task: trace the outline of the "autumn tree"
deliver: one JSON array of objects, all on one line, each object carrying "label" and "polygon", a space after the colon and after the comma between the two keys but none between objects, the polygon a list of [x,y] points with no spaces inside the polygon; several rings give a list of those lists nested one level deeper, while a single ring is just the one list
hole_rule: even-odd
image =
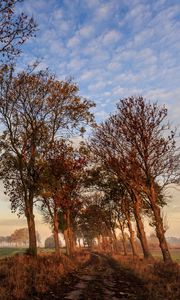
[{"label": "autumn tree", "polygon": [[[11,242],[16,244],[17,245],[22,245],[27,246],[28,244],[29,239],[28,234],[28,228],[19,228],[21,229],[17,229],[11,234],[10,239],[11,237]],[[38,232],[36,230],[36,237],[38,242],[40,243],[40,236]]]},{"label": "autumn tree", "polygon": [[[124,182],[131,195],[131,198],[135,204],[135,213],[137,218],[139,218],[142,205],[142,201],[147,201],[149,204],[153,213],[157,236],[159,240],[161,250],[163,255],[164,261],[171,261],[170,255],[164,234],[164,230],[159,203],[159,193],[165,185],[176,180],[179,164],[179,156],[176,151],[174,132],[170,130],[168,123],[165,122],[167,115],[167,109],[164,107],[160,107],[155,103],[146,102],[142,97],[135,98],[131,97],[119,102],[117,106],[117,113],[113,115],[105,122],[97,128],[92,143],[95,149],[99,146],[101,150],[104,154],[103,159],[116,173]],[[142,229],[140,225],[139,230]],[[143,225],[138,222],[137,224]]]},{"label": "autumn tree", "polygon": [[103,210],[100,206],[95,203],[93,203],[92,198],[94,197],[91,197],[84,207],[79,211],[78,218],[77,220],[79,229],[83,238],[84,243],[91,247],[93,244],[94,239],[97,239],[99,248],[101,248],[101,238],[104,234],[106,230],[106,234],[107,233],[107,229],[106,225],[104,221],[104,214]]},{"label": "autumn tree", "polygon": [[[138,232],[138,236],[140,240],[143,252],[145,258],[150,258],[151,254],[148,247],[147,240],[141,215],[142,210],[141,199],[141,195],[136,193],[136,197],[134,196],[134,192],[132,184],[132,179],[135,175],[135,173],[130,172],[130,169],[128,169],[128,173],[125,172],[128,167],[127,163],[127,159],[121,157],[121,161],[117,161],[115,157],[112,156],[112,153],[114,153],[114,144],[112,147],[106,144],[106,137],[107,133],[103,127],[102,131],[100,127],[99,127],[95,137],[91,141],[90,147],[94,153],[98,163],[101,161],[102,167],[104,164],[104,170],[108,170],[109,176],[111,177],[110,182],[112,183],[114,177],[116,184],[115,189],[112,189],[112,193],[110,190],[110,199],[115,196],[117,201],[130,201],[128,207],[126,204],[126,208],[133,206],[133,213],[135,217]],[[128,227],[131,231],[130,237],[134,239],[134,234],[131,227]],[[123,214],[123,208],[119,206],[119,213]],[[126,192],[126,200],[123,200],[124,194]],[[106,189],[105,194],[107,194],[108,188],[106,183]],[[100,178],[99,176],[100,181],[103,175],[102,173]],[[128,211],[126,211],[126,218],[128,214]],[[104,179],[106,180],[107,173]],[[101,137],[104,141],[102,143]],[[138,170],[136,169],[133,171],[135,172]],[[121,225],[123,224],[120,224],[121,230],[122,229]],[[112,152],[109,152],[111,148]],[[118,190],[118,186],[121,188]],[[130,225],[130,219],[128,224]],[[119,157],[120,160],[120,154]]]},{"label": "autumn tree", "polygon": [[79,198],[79,191],[81,187],[80,182],[83,175],[83,168],[85,163],[85,159],[80,153],[80,151],[73,148],[73,144],[62,139],[55,142],[53,146],[46,154],[42,171],[39,195],[42,203],[41,210],[44,216],[44,219],[52,225],[55,243],[56,254],[59,254],[59,244],[58,233],[60,229],[63,233],[65,238],[67,249],[67,253],[70,254],[73,249],[73,221],[74,215],[80,204]]},{"label": "autumn tree", "polygon": [[135,242],[135,235],[134,231],[132,227],[131,221],[133,213],[132,212],[132,204],[129,199],[129,195],[127,190],[122,181],[113,173],[111,169],[104,164],[100,163],[99,156],[96,161],[96,158],[92,153],[91,158],[93,162],[93,166],[86,170],[86,176],[84,181],[85,187],[93,191],[97,190],[100,194],[100,199],[101,205],[106,213],[106,217],[105,220],[107,224],[111,228],[113,240],[115,245],[117,240],[115,228],[119,227],[122,233],[122,238],[124,253],[127,254],[125,247],[124,238],[125,237],[124,232],[125,227],[128,227],[130,235],[130,240],[132,248],[133,255],[137,255],[136,247]]},{"label": "autumn tree", "polygon": [[133,256],[138,256],[136,244],[136,239],[135,230],[134,230],[132,225],[132,221],[134,221],[133,207],[133,203],[132,202],[129,194],[125,187],[122,185],[121,189],[119,191],[117,190],[116,198],[114,199],[115,203],[114,208],[117,215],[117,219],[119,223],[119,227],[121,231],[124,251],[126,254],[125,245],[125,228],[127,228],[129,232],[129,240],[131,245],[132,251]]},{"label": "autumn tree", "polygon": [[3,178],[7,194],[10,198],[12,210],[26,215],[29,232],[29,244],[30,252],[36,254],[37,250],[36,243],[35,226],[33,209],[34,205],[34,201],[38,194],[39,179],[41,172],[41,161],[49,150],[58,136],[71,136],[79,132],[83,131],[82,126],[92,121],[92,115],[89,110],[94,104],[78,95],[78,87],[72,81],[59,81],[47,71],[31,72],[25,72],[15,75],[13,68],[6,67],[0,77],[0,120],[3,125],[4,130],[1,136],[1,177]]},{"label": "autumn tree", "polygon": [[22,13],[18,15],[16,12],[18,3],[20,4],[23,0],[1,0],[0,3],[0,57],[1,61],[7,58],[12,58],[18,55],[21,51],[20,47],[25,41],[34,35],[36,29],[36,25],[32,17],[28,17],[26,14]]}]

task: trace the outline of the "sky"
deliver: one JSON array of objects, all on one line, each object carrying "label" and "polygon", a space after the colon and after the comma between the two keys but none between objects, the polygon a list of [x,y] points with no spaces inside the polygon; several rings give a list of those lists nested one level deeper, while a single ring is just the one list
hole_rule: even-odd
[{"label": "sky", "polygon": [[[29,15],[33,15],[38,25],[38,30],[35,38],[30,39],[23,47],[23,53],[20,58],[17,66],[19,70],[38,59],[40,63],[38,68],[49,68],[61,80],[71,77],[78,84],[81,95],[96,102],[94,111],[97,122],[103,121],[107,116],[115,110],[115,104],[124,97],[141,95],[152,101],[157,101],[161,105],[166,105],[170,122],[174,126],[179,126],[180,104],[180,21],[180,0],[170,0],[53,0],[26,0],[18,6],[18,12],[23,11]],[[171,188],[172,198],[168,209],[166,209],[170,225],[169,234],[178,236],[180,220],[180,192]],[[1,214],[5,215],[6,208],[8,202],[4,200],[0,204]],[[39,218],[39,226],[43,227]],[[9,228],[7,224],[3,232]],[[2,224],[0,224],[0,236]]]}]

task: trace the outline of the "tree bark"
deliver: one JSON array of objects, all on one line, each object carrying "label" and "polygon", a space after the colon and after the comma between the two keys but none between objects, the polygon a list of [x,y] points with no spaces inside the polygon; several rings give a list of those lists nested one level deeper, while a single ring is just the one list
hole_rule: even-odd
[{"label": "tree bark", "polygon": [[135,195],[133,202],[134,214],[137,226],[138,233],[142,248],[144,257],[146,259],[152,258],[152,256],[149,250],[149,249],[145,232],[144,227],[140,213],[141,207],[141,201],[139,195]]},{"label": "tree bark", "polygon": [[29,254],[33,256],[37,256],[37,248],[36,235],[35,224],[33,210],[33,204],[30,208],[30,205],[26,210],[26,215],[28,228],[29,236]]},{"label": "tree bark", "polygon": [[125,237],[123,225],[122,226],[121,221],[119,221],[120,228],[122,235],[122,242],[123,246],[124,256],[127,256],[127,252],[126,245]]},{"label": "tree bark", "polygon": [[128,226],[130,237],[130,242],[132,250],[133,256],[138,256],[138,254],[135,242],[135,234],[133,230],[132,225],[131,223],[129,214],[128,213],[126,217]]},{"label": "tree bark", "polygon": [[119,252],[118,251],[117,238],[116,233],[114,228],[112,228],[113,238],[113,247],[115,252]]},{"label": "tree bark", "polygon": [[157,196],[154,188],[152,184],[151,183],[150,192],[150,199],[151,205],[154,215],[156,230],[157,237],[159,241],[159,245],[162,253],[164,262],[172,262],[172,259],[169,251],[167,242],[165,236],[165,232],[163,224],[163,220],[161,216],[161,213],[160,208],[157,203]]},{"label": "tree bark", "polygon": [[81,248],[80,238],[77,238],[79,248]]},{"label": "tree bark", "polygon": [[64,232],[64,236],[66,247],[66,253],[69,257],[70,253],[70,249],[69,240],[68,233],[68,229],[65,229]]},{"label": "tree bark", "polygon": [[72,232],[71,229],[70,212],[68,208],[65,214],[66,223],[67,227],[64,231],[64,235],[66,246],[66,251],[67,255],[71,255],[74,248],[74,237]]},{"label": "tree bark", "polygon": [[53,226],[54,226],[53,231],[55,246],[55,253],[58,257],[60,254],[60,246],[58,232],[59,234],[59,228],[58,215],[56,210],[54,211]]},{"label": "tree bark", "polygon": [[70,213],[69,208],[67,211],[67,234],[69,242],[69,254],[71,255],[74,250],[74,239],[72,230],[71,226]]},{"label": "tree bark", "polygon": [[97,235],[98,247],[99,250],[101,250],[101,239],[100,235]]}]

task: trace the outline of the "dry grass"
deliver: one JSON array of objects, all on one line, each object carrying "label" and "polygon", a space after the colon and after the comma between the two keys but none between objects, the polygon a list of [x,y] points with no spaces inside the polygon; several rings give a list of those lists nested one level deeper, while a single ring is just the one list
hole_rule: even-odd
[{"label": "dry grass", "polygon": [[86,262],[89,258],[88,253],[78,253],[71,259],[70,259],[63,255],[61,257],[57,257],[52,254],[47,254],[39,256],[35,259],[27,255],[11,257],[0,261],[0,299],[4,300],[27,299],[33,299],[33,295],[36,295],[48,292],[48,290],[69,272],[70,272],[76,268],[81,264]]},{"label": "dry grass", "polygon": [[132,270],[135,275],[142,279],[145,283],[146,286],[149,291],[149,300],[176,300],[180,299],[180,266],[176,263],[163,263],[162,261],[146,260],[136,258],[132,258],[132,256],[126,257],[115,255],[114,258],[120,262],[120,264]]}]

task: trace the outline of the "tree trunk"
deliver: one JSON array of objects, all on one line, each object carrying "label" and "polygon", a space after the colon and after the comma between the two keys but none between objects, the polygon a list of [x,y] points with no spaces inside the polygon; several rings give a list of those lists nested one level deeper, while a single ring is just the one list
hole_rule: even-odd
[{"label": "tree trunk", "polygon": [[163,224],[163,220],[161,216],[161,212],[156,200],[157,200],[157,196],[153,186],[152,184],[150,190],[151,194],[150,197],[151,205],[154,215],[156,230],[157,237],[159,240],[159,246],[160,246],[163,257],[164,262],[172,262],[172,259],[170,254],[165,236],[165,232]]},{"label": "tree trunk", "polygon": [[120,220],[119,222],[120,228],[122,235],[122,242],[123,246],[124,256],[127,256],[126,242],[125,239],[124,229],[122,224]]},{"label": "tree trunk", "polygon": [[152,256],[149,250],[149,249],[146,236],[144,229],[144,227],[140,213],[141,207],[141,201],[138,195],[136,195],[134,200],[133,203],[134,213],[137,226],[138,233],[142,248],[144,257],[144,258],[148,259],[153,257]]},{"label": "tree trunk", "polygon": [[70,253],[70,249],[69,240],[68,233],[68,229],[65,229],[64,232],[64,236],[66,247],[66,253],[69,257]]},{"label": "tree trunk", "polygon": [[84,237],[82,238],[83,244],[84,249],[85,247],[85,243],[86,245],[85,240],[85,238]]},{"label": "tree trunk", "polygon": [[114,251],[117,252],[118,252],[117,238],[116,233],[114,228],[112,228],[113,237],[113,241]]},{"label": "tree trunk", "polygon": [[130,237],[130,242],[132,250],[133,256],[138,256],[138,254],[135,242],[135,233],[134,233],[130,219],[130,216],[128,212],[126,215],[126,217],[128,226]]},{"label": "tree trunk", "polygon": [[100,235],[97,235],[98,247],[99,250],[101,250],[101,239]]},{"label": "tree trunk", "polygon": [[69,208],[67,211],[67,232],[69,243],[69,251],[70,253],[69,252],[70,256],[74,250],[74,239],[72,230],[71,226],[70,213]]},{"label": "tree trunk", "polygon": [[55,246],[55,253],[58,257],[60,254],[60,246],[58,232],[59,234],[59,228],[58,215],[56,210],[54,210],[53,227],[54,225],[53,231]]},{"label": "tree trunk", "polygon": [[79,248],[81,248],[80,238],[77,239]]},{"label": "tree trunk", "polygon": [[29,235],[29,254],[33,256],[37,256],[37,248],[36,235],[35,224],[33,210],[33,206],[26,208],[26,215],[25,213],[27,220],[28,229]]},{"label": "tree trunk", "polygon": [[71,225],[70,224],[69,231],[69,237],[70,245],[70,249],[71,255],[75,250],[75,244],[76,246],[75,241],[75,237],[73,232],[72,229]]}]

